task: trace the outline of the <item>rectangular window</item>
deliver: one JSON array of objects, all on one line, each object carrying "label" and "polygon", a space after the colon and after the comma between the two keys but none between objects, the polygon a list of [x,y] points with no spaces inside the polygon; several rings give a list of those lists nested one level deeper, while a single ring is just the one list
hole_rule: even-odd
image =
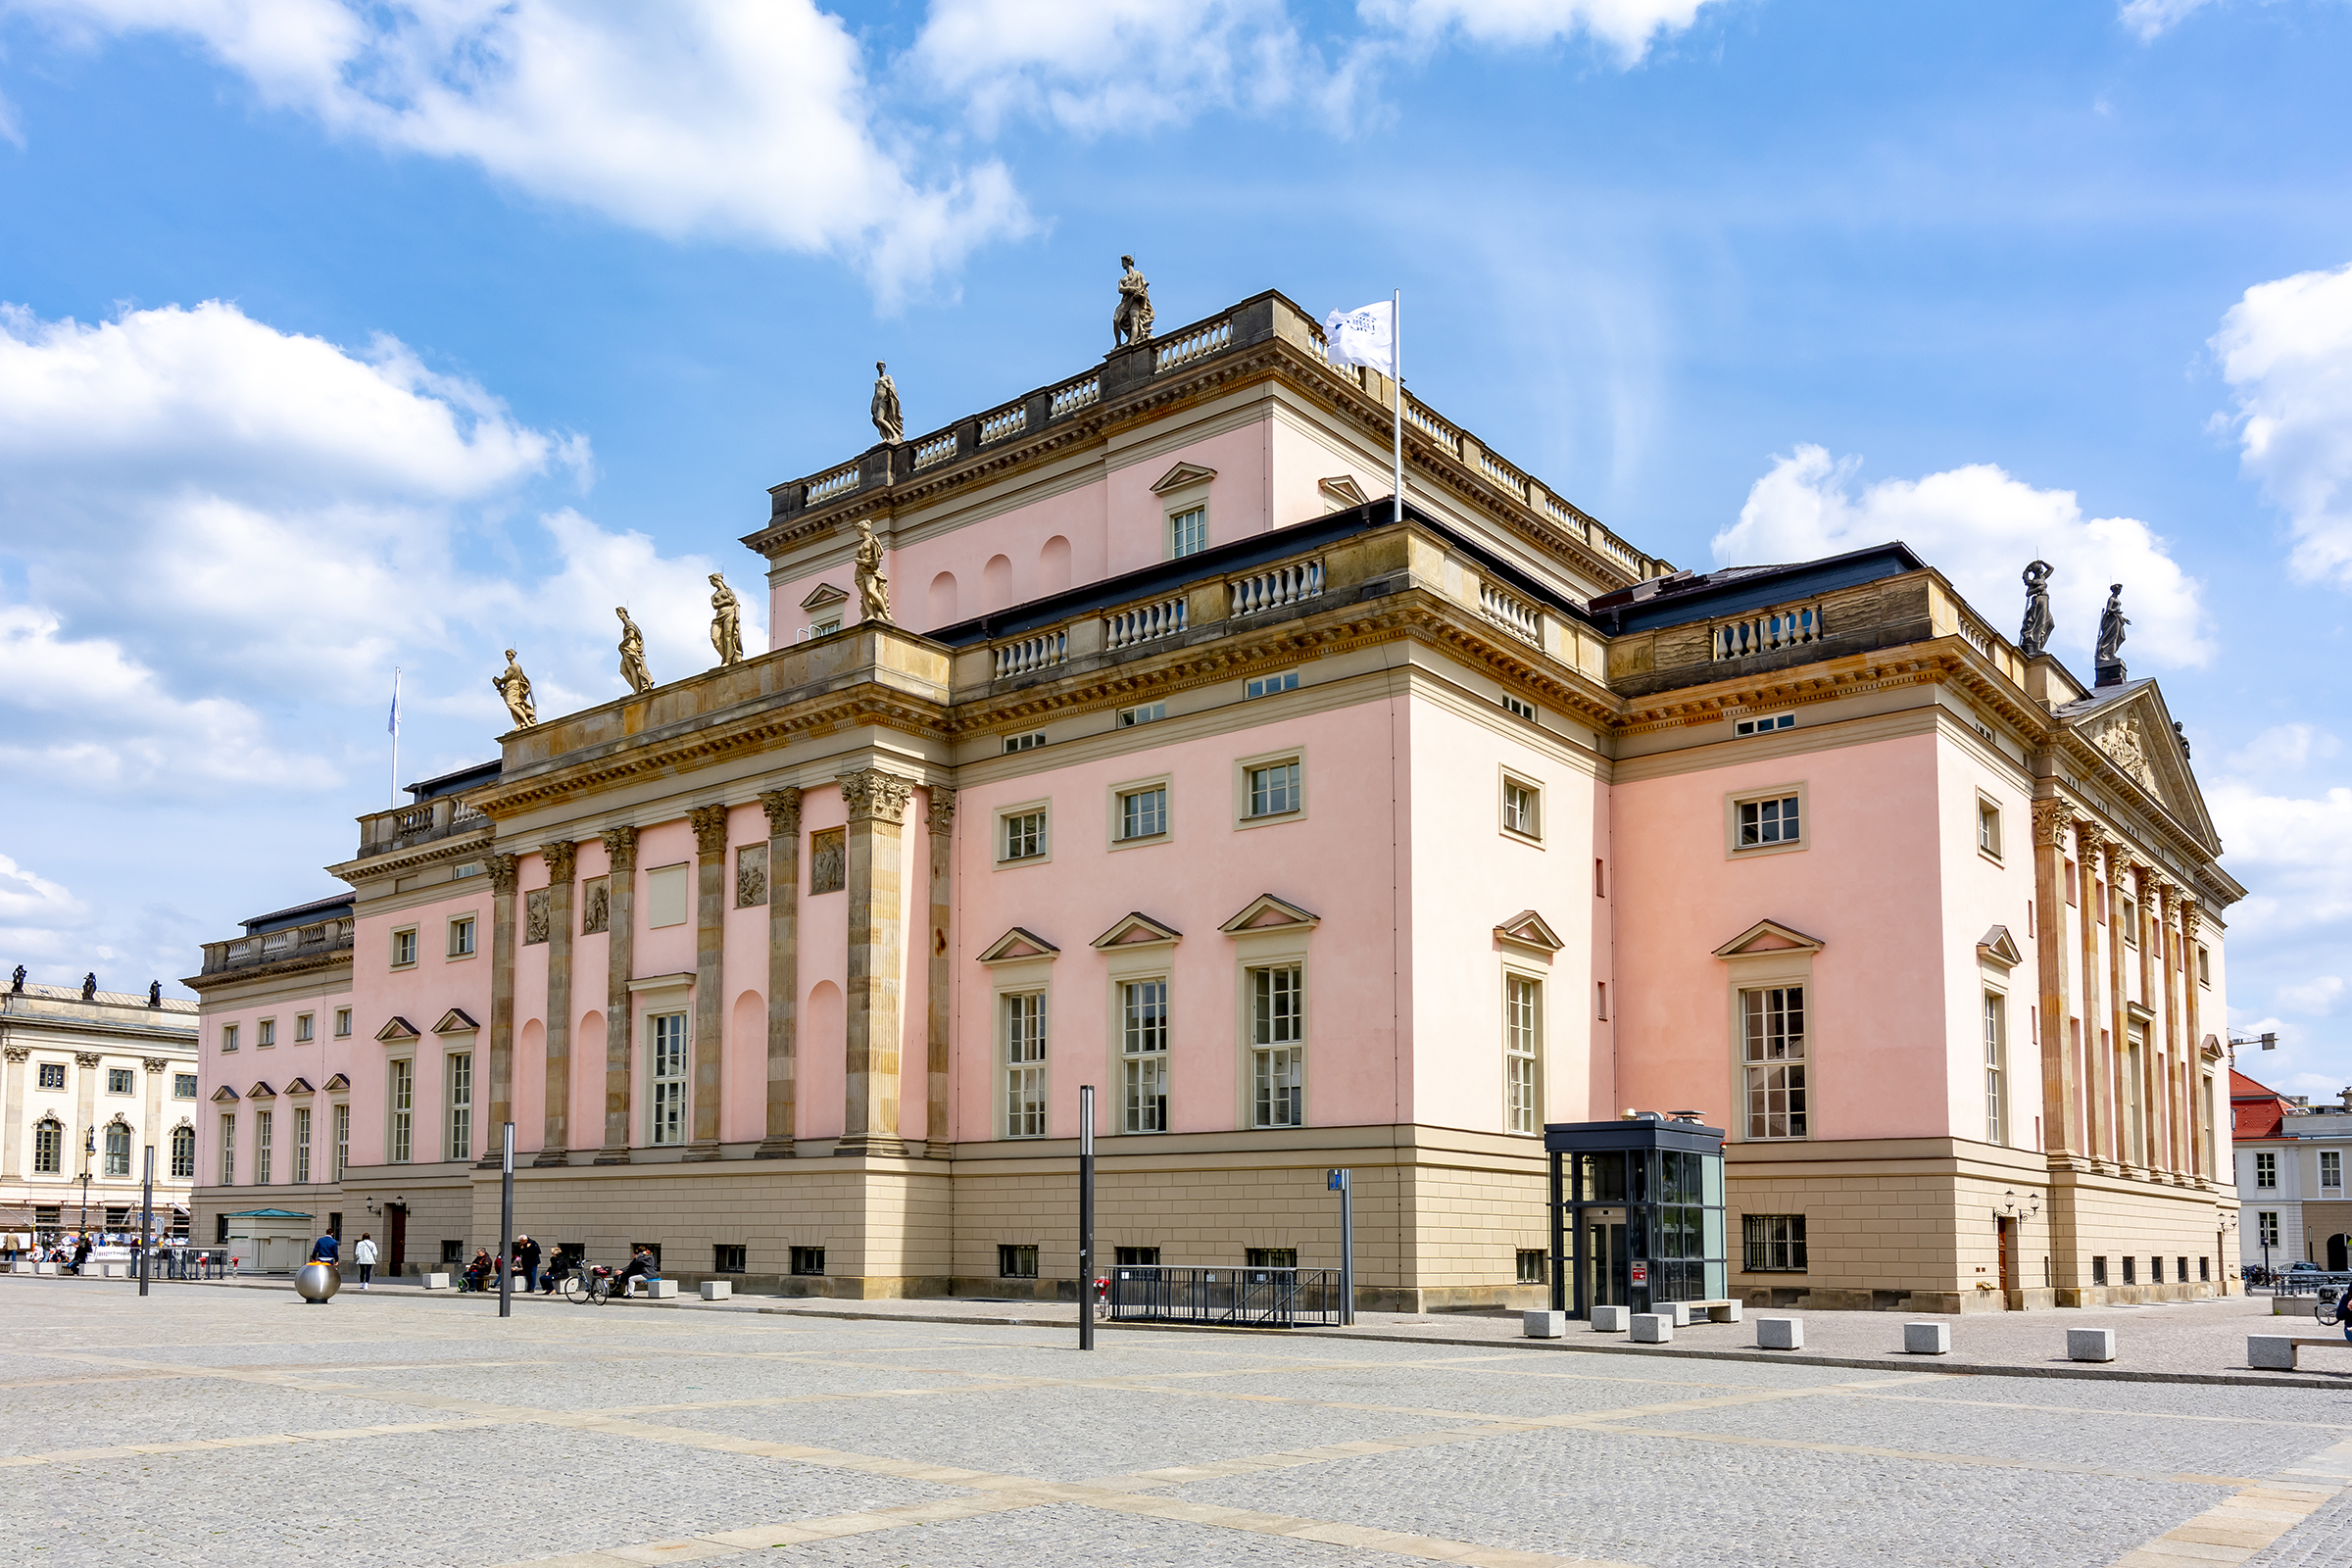
[{"label": "rectangular window", "polygon": [[1276,675],[1250,679],[1247,683],[1246,694],[1249,700],[1295,690],[1298,687],[1298,675],[1295,669]]},{"label": "rectangular window", "polygon": [[2078,888],[2078,869],[2075,861],[2069,859],[2064,862],[2063,880],[2065,895],[2065,902],[2071,906],[2079,906]]},{"label": "rectangular window", "polygon": [[1254,1127],[1295,1127],[1303,1125],[1303,970],[1298,965],[1250,969]]},{"label": "rectangular window", "polygon": [[348,1167],[350,1121],[350,1107],[348,1103],[336,1103],[333,1108],[333,1133],[334,1137],[333,1179],[338,1182],[343,1180]]},{"label": "rectangular window", "polygon": [[1737,803],[1738,823],[1737,848],[1747,849],[1792,844],[1800,840],[1800,797],[1788,796]]},{"label": "rectangular window", "polygon": [[1978,811],[1978,847],[1982,853],[1996,858],[2002,856],[1999,808],[1988,802],[1980,801]]},{"label": "rectangular window", "polygon": [[2138,906],[2135,900],[2127,896],[2121,899],[2118,919],[2122,929],[2124,945],[2128,948],[2138,947]]},{"label": "rectangular window", "polygon": [[1750,989],[1740,993],[1748,1139],[1795,1139],[1807,1137],[1807,1102],[1804,997],[1802,986]]},{"label": "rectangular window", "polygon": [[262,1110],[255,1114],[256,1142],[256,1185],[269,1185],[272,1183],[273,1150],[273,1111]]},{"label": "rectangular window", "polygon": [[1501,804],[1501,818],[1504,831],[1532,839],[1541,838],[1541,794],[1538,786],[1506,775],[1502,781]]},{"label": "rectangular window", "polygon": [[2334,1190],[2339,1198],[2342,1185],[2342,1154],[2335,1151],[2324,1151],[2319,1153],[2320,1175],[2320,1185],[2325,1190]]},{"label": "rectangular window", "polygon": [[843,623],[839,616],[812,622],[808,628],[808,635],[811,639],[827,637],[840,632]]},{"label": "rectangular window", "polygon": [[1806,1216],[1801,1214],[1743,1214],[1744,1268],[1750,1272],[1804,1272],[1808,1269],[1806,1247]]},{"label": "rectangular window", "polygon": [[1001,819],[1001,863],[1044,858],[1048,847],[1048,813],[1043,809],[1005,814]]},{"label": "rectangular window", "polygon": [[417,957],[417,933],[414,927],[391,932],[391,965],[396,968],[414,965]]},{"label": "rectangular window", "polygon": [[134,1070],[123,1068],[110,1068],[107,1072],[108,1093],[127,1096],[134,1092]]},{"label": "rectangular window", "polygon": [[1205,506],[1192,508],[1169,515],[1170,559],[1182,558],[1202,551],[1208,545]]},{"label": "rectangular window", "polygon": [[1983,1029],[1986,1128],[1986,1142],[1997,1146],[2007,1144],[2005,1081],[2005,1000],[1998,995],[1987,991],[1983,998]]},{"label": "rectangular window", "polygon": [[309,1106],[295,1108],[294,1116],[293,1182],[299,1186],[311,1183],[313,1113]]},{"label": "rectangular window", "polygon": [[272,1048],[275,1043],[275,1020],[271,1018],[265,1018],[257,1021],[256,1048]]},{"label": "rectangular window", "polygon": [[2279,1215],[2278,1211],[2258,1211],[2258,1245],[2275,1249],[2280,1245]]},{"label": "rectangular window", "polygon": [[2197,980],[2200,986],[2209,988],[2211,984],[2210,951],[2206,945],[2201,943],[2196,946],[2195,967]]},{"label": "rectangular window", "polygon": [[1536,706],[1506,693],[1499,698],[1501,706],[1517,716],[1532,722],[1538,720],[1539,714]]},{"label": "rectangular window", "polygon": [[790,1272],[796,1276],[822,1276],[825,1272],[825,1250],[821,1247],[795,1246],[790,1249]]},{"label": "rectangular window", "polygon": [[1004,1133],[1008,1138],[1044,1137],[1047,1129],[1047,1026],[1044,992],[1005,995],[1002,1000],[1004,1064]]},{"label": "rectangular window", "polygon": [[348,1038],[353,1032],[353,1009],[349,1007],[340,1007],[334,1011],[334,1033],[337,1038]]},{"label": "rectangular window", "polygon": [[2160,1255],[2150,1257],[2150,1284],[2160,1285],[2165,1282],[2164,1258]]},{"label": "rectangular window", "polygon": [[1606,898],[1606,872],[1605,861],[1597,857],[1593,862],[1593,897],[1598,898]]},{"label": "rectangular window", "polygon": [[2264,1151],[2254,1153],[2256,1188],[2264,1190],[2275,1190],[2278,1186],[2278,1157],[2275,1152]]},{"label": "rectangular window", "polygon": [[1545,1283],[1547,1278],[1547,1255],[1542,1249],[1518,1249],[1515,1252],[1515,1274],[1517,1283],[1539,1285]]},{"label": "rectangular window", "polygon": [[170,1138],[170,1173],[173,1179],[193,1180],[195,1174],[196,1134],[192,1127],[183,1126],[172,1129]]},{"label": "rectangular window", "polygon": [[414,1060],[404,1058],[389,1062],[390,1147],[390,1161],[396,1163],[410,1162],[413,1152]]},{"label": "rectangular window", "polygon": [[1168,1131],[1168,981],[1163,978],[1118,984],[1123,1083],[1123,1128],[1127,1133],[1152,1133]]},{"label": "rectangular window", "polygon": [[1770,733],[1794,727],[1797,718],[1792,712],[1739,719],[1736,724],[1736,734],[1742,737]]},{"label": "rectangular window", "polygon": [[446,1057],[446,1160],[462,1161],[471,1158],[472,1058],[471,1053],[455,1053]]},{"label": "rectangular window", "polygon": [[1298,1267],[1297,1250],[1293,1248],[1246,1248],[1245,1252],[1245,1267],[1254,1269],[1294,1269]]},{"label": "rectangular window", "polygon": [[[59,1062],[43,1062],[38,1064],[38,1088],[45,1090],[64,1090],[67,1086],[67,1073],[66,1064]],[[223,1033],[223,1051],[235,1051],[235,1026],[227,1026]]]},{"label": "rectangular window", "polygon": [[747,1247],[742,1244],[714,1244],[712,1271],[719,1274],[741,1274],[747,1271]]},{"label": "rectangular window", "polygon": [[650,928],[663,928],[685,924],[688,918],[690,866],[683,862],[650,869],[646,874],[647,896],[647,923]]},{"label": "rectangular window", "polygon": [[1130,727],[1160,721],[1166,717],[1166,707],[1164,702],[1150,703],[1117,710],[1116,725],[1121,728]]},{"label": "rectangular window", "polygon": [[2108,1282],[2108,1259],[2104,1256],[2094,1256],[2091,1261],[2092,1265],[2092,1283],[2094,1287],[2105,1287]]},{"label": "rectangular window", "polygon": [[236,1119],[233,1114],[222,1114],[220,1124],[220,1183],[224,1186],[234,1186],[235,1182]]},{"label": "rectangular window", "polygon": [[1505,1083],[1506,1131],[1519,1134],[1537,1134],[1541,1123],[1540,1087],[1541,1001],[1539,980],[1517,975],[1505,976],[1503,1058]]},{"label": "rectangular window", "polygon": [[1039,1249],[1033,1245],[1018,1245],[999,1244],[999,1277],[1017,1279],[1034,1279],[1039,1277]]},{"label": "rectangular window", "polygon": [[2126,1286],[2136,1285],[2136,1258],[2132,1256],[2125,1256],[2122,1260],[2122,1283]]},{"label": "rectangular window", "polygon": [[[36,1174],[62,1174],[63,1127],[53,1118],[45,1118],[34,1126],[33,1169]],[[223,1185],[228,1179],[223,1176]]]},{"label": "rectangular window", "polygon": [[1162,836],[1168,831],[1167,788],[1164,784],[1122,793],[1117,797],[1118,808],[1117,837],[1121,842]]},{"label": "rectangular window", "polygon": [[1160,1265],[1160,1248],[1133,1246],[1114,1248],[1114,1265],[1120,1267],[1156,1267]]},{"label": "rectangular window", "polygon": [[2201,1092],[2198,1109],[2199,1114],[2198,1143],[2201,1159],[2197,1174],[2211,1176],[2215,1171],[2215,1082],[2210,1074],[2201,1078]]},{"label": "rectangular window", "polygon": [[1034,732],[1004,737],[1003,753],[1009,754],[1040,748],[1048,742],[1045,732]]},{"label": "rectangular window", "polygon": [[2206,1255],[2200,1255],[2197,1260],[2198,1268],[2198,1278],[2200,1283],[2209,1283],[2211,1279],[2211,1258]]},{"label": "rectangular window", "polygon": [[1609,1015],[1608,985],[1606,981],[1595,982],[1595,1016],[1597,1021],[1608,1021]]},{"label": "rectangular window", "polygon": [[111,1177],[128,1177],[131,1173],[131,1133],[129,1128],[119,1120],[105,1130],[103,1157],[105,1175]]},{"label": "rectangular window", "polygon": [[2142,1076],[2145,1054],[2143,1029],[2135,1022],[2129,1029],[2124,1061],[2127,1141],[2129,1163],[2144,1167],[2148,1165],[2146,1133],[2145,1087]]},{"label": "rectangular window", "polygon": [[195,1100],[198,1095],[198,1079],[195,1073],[175,1073],[173,1079],[173,1098],[179,1100]]},{"label": "rectangular window", "polygon": [[666,1012],[648,1016],[650,1142],[656,1146],[684,1144],[687,1075],[687,1015],[683,1012]]},{"label": "rectangular window", "polygon": [[1248,816],[1254,818],[1295,812],[1300,808],[1300,763],[1293,760],[1248,769]]},{"label": "rectangular window", "polygon": [[306,1012],[298,1014],[296,1018],[294,1039],[296,1043],[310,1043],[315,1039],[314,1014]]}]

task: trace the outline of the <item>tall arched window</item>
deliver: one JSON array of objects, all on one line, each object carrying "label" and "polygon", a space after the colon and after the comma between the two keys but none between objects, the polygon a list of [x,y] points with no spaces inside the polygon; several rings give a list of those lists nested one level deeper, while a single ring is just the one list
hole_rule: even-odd
[{"label": "tall arched window", "polygon": [[54,1117],[45,1117],[34,1125],[33,1170],[37,1174],[62,1174],[63,1127]]},{"label": "tall arched window", "polygon": [[192,1180],[195,1174],[196,1142],[194,1128],[183,1124],[172,1131],[170,1141],[170,1172],[172,1178]]},{"label": "tall arched window", "polygon": [[125,1123],[119,1119],[106,1128],[104,1139],[104,1163],[103,1174],[110,1177],[127,1177],[130,1173],[131,1146],[131,1131]]}]

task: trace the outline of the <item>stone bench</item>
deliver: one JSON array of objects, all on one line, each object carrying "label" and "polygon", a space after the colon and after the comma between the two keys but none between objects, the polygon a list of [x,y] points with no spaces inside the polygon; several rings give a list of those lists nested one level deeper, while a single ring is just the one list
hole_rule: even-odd
[{"label": "stone bench", "polygon": [[2252,1368],[2297,1371],[2299,1351],[2307,1348],[2352,1348],[2352,1341],[2339,1336],[2284,1336],[2257,1335],[2247,1338],[2247,1363]]},{"label": "stone bench", "polygon": [[1685,1326],[1693,1321],[1701,1320],[1736,1324],[1743,1321],[1743,1311],[1741,1301],[1728,1299],[1697,1299],[1663,1303],[1656,1310],[1674,1314],[1677,1326]]},{"label": "stone bench", "polygon": [[673,1299],[677,1293],[677,1282],[673,1279],[657,1278],[648,1279],[641,1276],[631,1279],[628,1283],[630,1296],[656,1299]]}]

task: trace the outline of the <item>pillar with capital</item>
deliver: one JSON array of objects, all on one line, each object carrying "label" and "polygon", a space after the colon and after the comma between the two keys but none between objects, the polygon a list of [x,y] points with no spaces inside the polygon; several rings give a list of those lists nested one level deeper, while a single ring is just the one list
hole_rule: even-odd
[{"label": "pillar with capital", "polygon": [[[491,1015],[489,1027],[489,1126],[496,1128],[513,1117],[515,936],[515,900],[518,872],[517,858],[510,853],[491,856],[488,862],[494,896],[491,962]],[[497,1150],[491,1147],[476,1163],[494,1168],[501,1158]]]},{"label": "pillar with capital", "polygon": [[899,1127],[904,948],[901,910],[904,817],[913,785],[905,777],[870,767],[841,774],[840,784],[848,810],[846,845],[846,890],[848,897],[847,1077],[844,1132],[836,1152],[851,1154],[906,1152]]},{"label": "pillar with capital", "polygon": [[601,835],[609,856],[608,1000],[604,1144],[595,1164],[630,1163],[631,1078],[633,1035],[632,1000],[629,985],[633,975],[634,899],[637,829],[632,826],[607,830]]},{"label": "pillar with capital", "polygon": [[790,787],[762,793],[759,800],[768,819],[768,868],[769,931],[767,996],[765,1135],[756,1153],[756,1158],[790,1157],[796,1154],[797,1111],[798,936],[802,789]]},{"label": "pillar with capital", "polygon": [[2070,1156],[2084,1152],[2086,1142],[2079,1125],[2082,1112],[2079,1064],[2070,1061],[2067,1024],[2071,988],[2065,928],[2064,853],[2073,810],[2062,799],[2034,801],[2032,808],[2035,901],[2039,913],[2035,943],[2041,1027],[2040,1050],[2044,1106],[2049,1128],[2046,1147],[2053,1155]]},{"label": "pillar with capital", "polygon": [[549,874],[547,1007],[545,1017],[545,1105],[542,1146],[532,1164],[558,1167],[568,1162],[572,1071],[571,1040],[574,923],[573,908],[577,846],[568,840],[544,844],[541,850]]},{"label": "pillar with capital", "polygon": [[929,904],[927,1056],[925,1118],[926,1152],[933,1157],[947,1157],[951,1148],[949,1099],[952,982],[950,928],[952,909],[952,850],[957,792],[942,784],[929,787],[926,812],[929,848]]},{"label": "pillar with capital", "polygon": [[708,806],[693,808],[688,814],[697,841],[697,961],[692,1056],[691,1137],[685,1159],[710,1160],[720,1157],[723,1062],[723,922],[726,906],[727,807]]}]

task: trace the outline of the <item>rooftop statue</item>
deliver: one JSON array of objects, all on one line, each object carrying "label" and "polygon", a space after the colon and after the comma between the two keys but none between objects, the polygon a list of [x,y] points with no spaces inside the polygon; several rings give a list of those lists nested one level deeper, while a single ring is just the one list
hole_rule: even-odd
[{"label": "rooftop statue", "polygon": [[744,658],[740,630],[740,610],[738,598],[725,583],[721,574],[714,572],[709,578],[713,590],[711,601],[714,615],[710,634],[723,667],[740,663]]},{"label": "rooftop statue", "polygon": [[856,555],[855,579],[861,605],[861,619],[889,622],[891,618],[887,578],[883,570],[883,547],[866,519],[860,518],[858,524],[859,540]]},{"label": "rooftop statue", "polygon": [[22,994],[24,989],[27,973],[27,968],[24,964],[20,964],[14,969],[11,987],[11,994]]},{"label": "rooftop statue", "polygon": [[885,362],[876,361],[877,375],[869,411],[880,443],[894,445],[904,440],[904,420],[901,401],[893,379],[887,372]]},{"label": "rooftop statue", "polygon": [[644,642],[642,634],[624,607],[616,607],[615,612],[623,629],[618,647],[621,674],[634,693],[642,694],[652,689],[655,683],[648,670],[644,656]]},{"label": "rooftop statue", "polygon": [[492,684],[498,690],[508,709],[514,727],[523,728],[536,725],[535,709],[530,682],[516,662],[516,650],[505,650],[508,663],[504,673],[493,677]]},{"label": "rooftop statue", "polygon": [[2035,560],[2024,570],[2023,581],[2028,593],[2028,607],[2019,639],[2020,650],[2029,658],[2042,655],[2054,627],[2046,584],[2054,570],[2046,562]]},{"label": "rooftop statue", "polygon": [[2120,600],[2122,583],[2111,584],[2111,594],[2102,612],[2096,650],[2096,683],[2100,685],[2121,684],[2126,678],[2126,668],[2120,650],[2126,639],[2126,627],[2131,623],[2122,612]]},{"label": "rooftop statue", "polygon": [[148,1006],[152,1008],[160,1008],[162,1004],[162,998],[160,981],[151,981],[148,999]]},{"label": "rooftop statue", "polygon": [[1133,256],[1121,256],[1123,273],[1117,284],[1119,298],[1113,316],[1114,345],[1140,343],[1152,337],[1153,311],[1150,297],[1148,280],[1137,270]]},{"label": "rooftop statue", "polygon": [[97,983],[94,971],[86,973],[81,988],[81,1000],[86,1002],[95,1000],[97,989]]}]

